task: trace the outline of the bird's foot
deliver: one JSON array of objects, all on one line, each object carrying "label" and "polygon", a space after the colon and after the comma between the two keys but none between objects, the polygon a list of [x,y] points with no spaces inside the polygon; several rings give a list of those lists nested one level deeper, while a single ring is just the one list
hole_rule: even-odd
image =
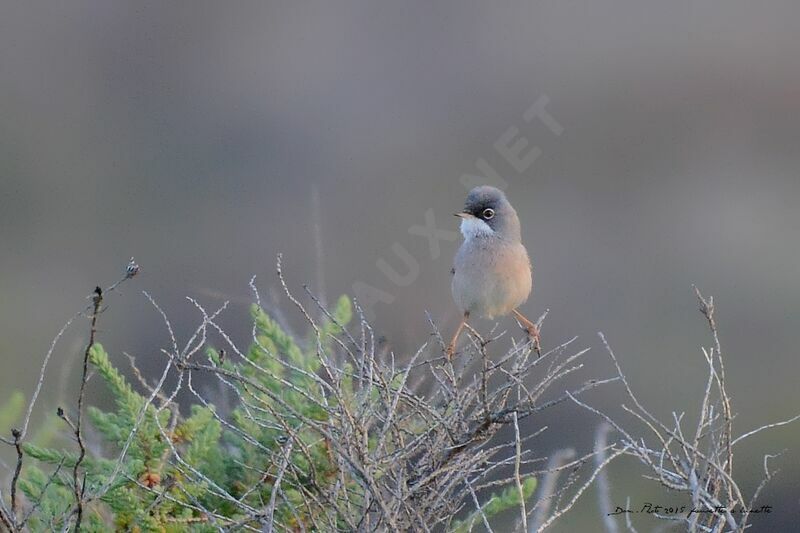
[{"label": "bird's foot", "polygon": [[453,357],[454,357],[456,348],[455,343],[449,343],[445,350],[445,354],[446,356],[448,361],[452,361]]},{"label": "bird's foot", "polygon": [[532,344],[537,356],[541,356],[541,351],[540,336],[539,329],[534,324],[525,328],[528,334],[529,339]]}]

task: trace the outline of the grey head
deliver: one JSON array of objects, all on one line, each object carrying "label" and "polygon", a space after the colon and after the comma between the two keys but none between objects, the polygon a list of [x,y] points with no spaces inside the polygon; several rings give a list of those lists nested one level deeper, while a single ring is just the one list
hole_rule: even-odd
[{"label": "grey head", "polygon": [[464,210],[456,215],[462,218],[461,230],[467,240],[477,237],[497,237],[514,242],[520,242],[521,238],[520,223],[516,212],[507,199],[503,191],[491,186],[485,185],[473,188],[467,195]]}]

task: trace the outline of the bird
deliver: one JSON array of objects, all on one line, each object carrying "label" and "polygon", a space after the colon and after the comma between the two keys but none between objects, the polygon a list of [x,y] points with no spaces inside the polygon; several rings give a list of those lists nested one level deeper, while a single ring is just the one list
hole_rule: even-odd
[{"label": "bird", "polygon": [[471,317],[494,318],[513,314],[521,326],[526,330],[536,352],[540,354],[540,339],[538,327],[517,309],[527,301],[532,289],[532,267],[527,250],[522,243],[519,217],[502,190],[492,186],[482,185],[471,189],[467,195],[463,211],[454,214],[461,219],[460,230],[464,239],[454,258],[451,288],[454,302],[462,314],[462,319],[445,351],[449,360],[453,358],[459,335]]}]

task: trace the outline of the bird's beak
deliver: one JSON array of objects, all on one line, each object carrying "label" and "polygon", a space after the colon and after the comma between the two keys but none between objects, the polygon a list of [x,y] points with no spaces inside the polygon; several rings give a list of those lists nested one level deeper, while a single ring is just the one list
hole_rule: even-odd
[{"label": "bird's beak", "polygon": [[474,217],[475,216],[470,213],[464,212],[460,212],[458,213],[454,213],[454,216],[456,216],[463,219],[474,218]]}]

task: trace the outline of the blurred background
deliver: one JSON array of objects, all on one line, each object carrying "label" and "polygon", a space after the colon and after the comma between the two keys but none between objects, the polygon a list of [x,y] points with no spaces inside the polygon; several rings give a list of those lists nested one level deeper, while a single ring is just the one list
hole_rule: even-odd
[{"label": "blurred background", "polygon": [[[470,178],[493,168],[519,213],[534,266],[534,295],[523,310],[535,317],[550,308],[543,332],[545,349],[576,335],[593,350],[579,380],[614,375],[595,333],[604,331],[643,401],[661,416],[696,408],[705,378],[701,346],[711,342],[691,288],[693,283],[715,298],[738,431],[792,416],[799,410],[797,335],[800,328],[800,40],[800,4],[793,2],[463,2],[132,2],[5,2],[0,17],[0,354],[0,404],[15,390],[31,391],[50,340],[96,284],[107,286],[120,277],[132,254],[143,272],[112,298],[101,321],[100,339],[122,366],[125,352],[135,355],[147,372],[162,368],[160,349],[168,340],[161,319],[140,292],[148,290],[171,317],[179,337],[187,339],[200,316],[184,298],[190,295],[209,307],[232,300],[224,322],[246,344],[251,275],[267,299],[276,288],[275,257],[282,252],[288,282],[301,293],[303,282],[331,299],[345,292],[373,301],[374,325],[401,358],[429,339],[426,309],[446,333],[458,323],[449,288],[457,218]],[[783,470],[762,497],[775,511],[756,520],[754,530],[786,530],[799,520],[800,424],[776,429],[743,444],[736,465],[748,490],[760,481],[762,453],[789,450],[774,463]],[[568,404],[528,423],[526,430],[551,427],[535,446],[542,455],[568,442],[582,453],[590,449],[597,420]],[[58,345],[40,409],[54,409],[77,382],[85,325],[80,324]],[[631,463],[619,462],[610,471],[615,503],[624,504],[626,496],[672,503],[680,500],[637,478]],[[598,515],[590,493],[553,531],[590,530]],[[622,400],[618,386],[588,394],[587,401],[613,411]],[[511,162],[502,149],[522,140],[523,161]],[[277,299],[291,324],[303,325],[284,299]],[[661,525],[653,519],[636,517],[642,531]],[[507,319],[500,326],[519,338],[515,323]],[[546,114],[524,115],[536,103]]]}]

